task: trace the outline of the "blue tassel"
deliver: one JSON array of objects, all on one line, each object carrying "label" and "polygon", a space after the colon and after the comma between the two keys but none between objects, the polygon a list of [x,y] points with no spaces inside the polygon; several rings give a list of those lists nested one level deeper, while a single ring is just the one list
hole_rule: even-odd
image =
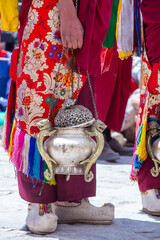
[{"label": "blue tassel", "polygon": [[35,179],[40,179],[40,165],[41,157],[37,147],[37,142],[35,142],[35,148],[33,162],[34,160],[33,171],[33,177],[37,178]]},{"label": "blue tassel", "polygon": [[139,159],[137,154],[135,154],[134,163],[135,170],[136,169],[140,169],[142,164],[141,163],[140,161],[139,163]]},{"label": "blue tassel", "polygon": [[29,157],[29,175],[32,177],[34,177],[33,171],[34,163],[34,159],[35,145],[36,139],[35,139],[32,137],[30,137],[30,142]]}]

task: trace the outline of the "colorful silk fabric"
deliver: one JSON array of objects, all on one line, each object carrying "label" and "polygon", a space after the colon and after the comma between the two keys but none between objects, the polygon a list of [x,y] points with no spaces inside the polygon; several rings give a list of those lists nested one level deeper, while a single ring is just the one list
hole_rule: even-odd
[{"label": "colorful silk fabric", "polygon": [[119,0],[113,0],[113,2],[111,12],[111,17],[108,31],[103,43],[103,46],[106,48],[113,48],[115,41],[116,26],[117,22],[117,18],[118,10]]},{"label": "colorful silk fabric", "polygon": [[119,54],[119,58],[122,59],[123,59],[127,58],[133,54],[133,41],[134,23],[134,2],[133,0],[127,1],[129,0],[120,0],[121,8],[118,19],[117,34],[117,49]]},{"label": "colorful silk fabric", "polygon": [[0,0],[0,8],[1,24],[1,30],[7,31],[11,31],[14,32],[18,30],[18,0]]},{"label": "colorful silk fabric", "polygon": [[[16,96],[15,119],[10,137],[10,144],[6,148],[9,152],[11,161],[16,167],[17,169],[30,176],[42,181],[47,182],[43,174],[45,170],[46,166],[39,153],[36,142],[36,136],[39,131],[38,127],[36,125],[41,119],[48,118],[49,110],[51,107],[51,114],[49,119],[53,127],[54,117],[57,112],[63,105],[66,98],[71,98],[73,93],[73,98],[76,98],[77,94],[78,82],[79,80],[79,89],[81,89],[86,78],[87,77],[81,76],[79,77],[77,73],[72,74],[72,56],[70,51],[66,50],[63,56],[59,75],[57,76],[59,66],[62,53],[62,44],[60,34],[60,17],[58,5],[58,0],[51,1],[47,0],[33,0],[28,16],[28,20],[24,30],[23,36],[17,69],[16,86]],[[52,100],[53,89],[56,88],[53,99]],[[54,178],[49,184],[55,184]],[[72,80],[73,82],[73,91],[72,88]]]},{"label": "colorful silk fabric", "polygon": [[126,0],[113,0],[112,8],[111,13],[111,18],[108,32],[103,43],[103,46],[107,48],[113,48],[115,41],[116,38],[117,42],[117,50],[119,54],[119,58],[123,60],[123,59],[127,58],[133,54],[133,46],[134,18],[134,4],[133,0],[130,1]]}]

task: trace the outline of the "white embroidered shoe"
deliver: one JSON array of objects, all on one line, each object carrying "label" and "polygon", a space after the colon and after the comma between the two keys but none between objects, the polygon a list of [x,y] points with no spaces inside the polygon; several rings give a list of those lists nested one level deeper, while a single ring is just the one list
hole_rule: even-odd
[{"label": "white embroidered shoe", "polygon": [[113,204],[107,203],[109,204],[104,204],[104,206],[100,207],[96,207],[89,203],[89,201],[83,200],[76,206],[67,206],[60,204],[53,204],[53,208],[55,212],[58,217],[58,223],[63,223],[61,224],[68,223],[72,223],[70,224],[77,223],[93,224],[100,225],[104,225],[111,224],[113,219],[114,219],[114,208]]},{"label": "white embroidered shoe", "polygon": [[31,203],[33,204],[29,204],[28,213],[28,215],[26,219],[26,224],[29,229],[32,233],[39,234],[47,234],[52,233],[56,230],[57,226],[57,216],[52,212],[51,203],[50,205],[50,209],[46,209],[48,210],[46,211],[42,208],[46,208],[45,206],[49,207],[47,206],[50,204],[44,205],[45,204],[41,204]]},{"label": "white embroidered shoe", "polygon": [[149,190],[145,191],[147,192],[142,192],[141,195],[142,201],[143,211],[147,212],[148,214],[155,215],[160,215],[160,198],[159,198],[160,196],[155,196],[157,195],[156,193],[157,189],[153,189]]}]

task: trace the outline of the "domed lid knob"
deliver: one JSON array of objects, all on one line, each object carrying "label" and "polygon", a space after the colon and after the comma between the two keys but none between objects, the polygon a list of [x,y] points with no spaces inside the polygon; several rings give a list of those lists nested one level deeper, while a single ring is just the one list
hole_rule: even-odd
[{"label": "domed lid knob", "polygon": [[64,105],[64,109],[60,109],[57,114],[55,118],[54,123],[55,127],[86,127],[92,125],[92,124],[95,120],[93,117],[93,116],[89,109],[88,109],[81,105],[75,105],[75,101],[71,99],[66,99]]}]

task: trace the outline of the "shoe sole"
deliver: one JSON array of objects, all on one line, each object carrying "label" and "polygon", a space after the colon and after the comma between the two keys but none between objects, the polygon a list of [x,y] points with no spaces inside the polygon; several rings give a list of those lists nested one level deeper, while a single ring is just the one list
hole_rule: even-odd
[{"label": "shoe sole", "polygon": [[91,221],[87,220],[89,221],[85,220],[58,220],[58,224],[77,224],[75,223],[81,224],[96,225],[110,225],[112,224],[112,220],[98,221]]},{"label": "shoe sole", "polygon": [[156,216],[160,216],[160,212],[149,211],[148,209],[144,208],[143,207],[143,211],[151,215]]},{"label": "shoe sole", "polygon": [[45,232],[37,231],[32,228],[27,226],[28,230],[35,234],[41,235],[45,235],[53,233],[55,231],[51,232]]}]

